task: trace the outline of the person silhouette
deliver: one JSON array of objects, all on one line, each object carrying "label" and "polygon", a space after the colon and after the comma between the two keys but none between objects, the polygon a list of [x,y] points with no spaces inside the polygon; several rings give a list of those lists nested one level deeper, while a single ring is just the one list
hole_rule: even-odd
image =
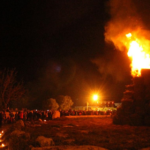
[{"label": "person silhouette", "polygon": [[0,129],[2,127],[2,123],[3,117],[2,111],[0,111]]}]

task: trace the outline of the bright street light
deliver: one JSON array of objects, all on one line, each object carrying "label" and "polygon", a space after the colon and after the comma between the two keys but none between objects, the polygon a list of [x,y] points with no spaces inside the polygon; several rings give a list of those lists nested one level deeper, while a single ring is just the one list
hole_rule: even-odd
[{"label": "bright street light", "polygon": [[93,95],[93,100],[96,101],[98,100],[98,95],[96,94]]}]

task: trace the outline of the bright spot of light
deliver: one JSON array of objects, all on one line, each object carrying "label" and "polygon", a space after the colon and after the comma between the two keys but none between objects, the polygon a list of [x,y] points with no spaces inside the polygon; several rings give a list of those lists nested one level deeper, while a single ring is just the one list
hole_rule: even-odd
[{"label": "bright spot of light", "polygon": [[94,101],[98,100],[98,95],[96,94],[93,95],[93,99]]}]

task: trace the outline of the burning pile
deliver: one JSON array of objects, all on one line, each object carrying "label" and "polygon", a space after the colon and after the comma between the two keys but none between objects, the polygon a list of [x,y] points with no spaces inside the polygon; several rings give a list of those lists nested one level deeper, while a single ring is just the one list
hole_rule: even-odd
[{"label": "burning pile", "polygon": [[122,102],[121,107],[120,106],[117,110],[117,112],[113,119],[113,123],[116,124],[120,124],[139,125],[150,125],[150,70],[148,69],[142,69],[141,72],[141,76],[139,77],[133,77],[133,82],[131,85],[127,85],[126,87],[126,91],[124,93],[123,97],[121,101]]},{"label": "burning pile", "polygon": [[150,125],[150,75],[150,57],[148,53],[147,53],[150,47],[149,46],[150,42],[146,39],[142,38],[142,40],[141,40],[135,36],[133,38],[131,33],[127,33],[129,34],[126,34],[127,40],[124,45],[128,48],[128,56],[130,57],[131,61],[131,73],[133,77],[133,82],[131,85],[127,85],[122,100],[121,99],[122,104],[120,108],[118,108],[117,113],[113,120],[114,124],[121,124],[140,125]]},{"label": "burning pile", "polygon": [[150,75],[150,57],[148,53],[150,41],[146,39],[142,38],[142,40],[141,40],[135,36],[133,38],[131,33],[127,33],[129,34],[126,34],[127,39],[125,43],[125,45],[128,49],[128,56],[130,57],[131,61],[131,73],[133,77],[133,82],[131,85],[127,85],[122,100],[121,99],[122,104],[120,108],[118,108],[117,113],[112,121],[116,124],[121,124],[140,125],[150,125]]},{"label": "burning pile", "polygon": [[134,5],[131,0],[124,0],[120,2],[119,0],[110,0],[110,4],[111,10],[110,10],[112,17],[108,23],[105,28],[106,32],[105,33],[105,41],[112,41],[117,49],[122,50],[127,50],[127,54],[131,61],[131,67],[132,83],[126,86],[126,90],[121,101],[122,103],[121,107],[117,111],[116,115],[114,117],[113,121],[115,124],[119,124],[142,125],[150,125],[150,36],[149,31],[145,30],[143,23],[141,23],[140,17],[138,17],[137,13],[133,7]]}]

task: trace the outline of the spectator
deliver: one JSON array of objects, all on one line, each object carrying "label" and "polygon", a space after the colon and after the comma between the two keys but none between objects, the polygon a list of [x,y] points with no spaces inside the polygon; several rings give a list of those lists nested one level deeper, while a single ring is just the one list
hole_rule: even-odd
[{"label": "spectator", "polygon": [[19,115],[19,119],[23,120],[23,113],[24,115],[23,111],[20,111]]},{"label": "spectator", "polygon": [[33,121],[33,113],[30,111],[27,116],[27,120],[29,121]]},{"label": "spectator", "polygon": [[0,129],[2,127],[3,115],[2,111],[0,111]]},{"label": "spectator", "polygon": [[17,111],[15,114],[15,121],[19,120],[19,115]]},{"label": "spectator", "polygon": [[52,120],[52,112],[50,110],[48,113],[48,120]]},{"label": "spectator", "polygon": [[11,124],[14,120],[14,116],[13,112],[10,111],[9,114],[10,112],[9,116],[10,114],[10,122]]},{"label": "spectator", "polygon": [[24,121],[28,120],[27,119],[27,111],[24,111],[23,116]]}]

